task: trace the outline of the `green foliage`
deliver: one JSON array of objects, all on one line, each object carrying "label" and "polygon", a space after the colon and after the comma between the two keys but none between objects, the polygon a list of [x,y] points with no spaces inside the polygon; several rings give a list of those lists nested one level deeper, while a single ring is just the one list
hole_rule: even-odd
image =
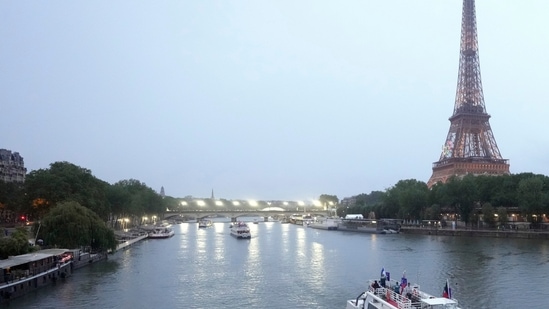
[{"label": "green foliage", "polygon": [[146,214],[161,214],[165,212],[166,207],[161,196],[157,194],[154,190],[146,186],[146,184],[134,179],[122,180],[114,184],[110,189],[108,194],[110,203],[117,212],[112,212],[122,215],[132,215],[140,217]]},{"label": "green foliage", "polygon": [[439,220],[442,213],[455,213],[465,222],[477,222],[482,215],[484,221],[493,227],[498,223],[505,223],[508,219],[507,215],[509,207],[518,207],[523,215],[528,214],[532,215],[531,221],[535,222],[544,214],[549,213],[549,177],[530,173],[522,174],[495,176],[479,176],[467,175],[463,177],[452,177],[445,183],[437,183],[428,190],[424,183],[413,179],[400,181],[385,192],[381,192],[379,201],[373,202],[375,194],[360,194],[354,197],[354,202],[341,208],[338,212],[340,216],[346,213],[361,213],[366,217],[370,211],[375,212],[377,218],[394,218],[416,220]]},{"label": "green foliage", "polygon": [[88,246],[95,250],[116,249],[116,241],[113,230],[107,227],[105,223],[96,213],[74,201],[60,203],[50,210],[41,223],[40,236],[44,240],[47,245],[71,249]]},{"label": "green foliage", "polygon": [[27,193],[27,204],[30,208],[29,211],[39,218],[43,216],[48,212],[50,207],[60,202],[67,201],[77,201],[79,204],[84,205],[95,212],[101,217],[106,220],[110,212],[107,201],[106,195],[107,183],[94,177],[89,169],[82,168],[67,162],[57,162],[50,164],[50,169],[42,169],[34,171],[28,174],[25,184]]},{"label": "green foliage", "polygon": [[415,219],[422,218],[428,201],[428,195],[429,191],[427,185],[423,182],[412,179],[409,180],[401,180],[393,187],[387,190],[387,194],[386,201],[390,202],[390,207],[394,209],[398,209],[398,217],[406,219]]},{"label": "green foliage", "polygon": [[483,221],[491,226],[494,226],[496,221],[495,214],[495,208],[489,203],[485,203],[484,205],[483,203],[481,210],[483,217]]},{"label": "green foliage", "polygon": [[428,220],[440,220],[441,208],[439,204],[433,204],[425,210],[425,213],[423,219]]},{"label": "green foliage", "polygon": [[326,206],[330,205],[331,202],[331,205],[337,205],[339,202],[339,200],[337,196],[336,195],[332,195],[322,194],[321,196],[320,194],[319,200],[321,204],[321,205]]},{"label": "green foliage", "polygon": [[461,179],[457,177],[452,177],[445,185],[446,190],[444,191],[443,200],[461,216],[461,219],[467,223],[470,219],[470,215],[473,211],[478,201],[478,192],[475,183],[475,176],[471,175],[467,175]]},{"label": "green foliage", "polygon": [[543,188],[544,184],[543,179],[539,176],[532,176],[530,177],[521,179],[518,184],[517,196],[519,201],[519,207],[522,212],[529,214],[542,212],[544,209],[544,195]]},{"label": "green foliage", "polygon": [[[0,259],[5,259],[9,256],[13,256],[18,255],[25,254],[31,251],[32,249],[29,244],[29,234],[28,230],[24,227],[17,227],[11,235],[7,236],[0,236]],[[2,231],[2,235],[5,235],[6,231]]]}]

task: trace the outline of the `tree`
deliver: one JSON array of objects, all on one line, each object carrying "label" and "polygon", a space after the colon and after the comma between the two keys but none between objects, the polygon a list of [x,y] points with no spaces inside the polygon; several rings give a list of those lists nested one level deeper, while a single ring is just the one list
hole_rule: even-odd
[{"label": "tree", "polygon": [[478,193],[475,181],[475,176],[471,175],[467,175],[462,178],[456,177],[451,177],[445,185],[445,193],[444,197],[446,205],[451,205],[461,217],[461,219],[467,224],[470,220],[470,216],[473,211],[478,200]]},{"label": "tree", "polygon": [[517,191],[517,195],[519,202],[519,209],[524,213],[532,215],[533,214],[540,214],[543,210],[544,195],[543,188],[543,179],[539,176],[534,176],[527,178],[525,178],[519,181]]},{"label": "tree", "polygon": [[127,215],[140,218],[145,215],[160,215],[164,213],[166,209],[165,203],[162,197],[144,183],[134,179],[130,179],[128,180],[122,180],[114,184],[112,189],[109,194],[109,201],[112,206],[120,212],[119,215]]},{"label": "tree", "polygon": [[[339,202],[339,200],[337,196],[336,195],[332,195],[322,194],[319,198],[319,202],[324,206],[333,205],[337,205]],[[330,204],[331,203],[333,204]]]},{"label": "tree", "polygon": [[388,205],[398,206],[399,216],[406,219],[422,219],[424,211],[428,203],[429,189],[425,183],[414,179],[400,180],[395,186],[387,190],[387,195],[385,201]]},{"label": "tree", "polygon": [[110,212],[106,196],[108,184],[92,175],[91,171],[67,162],[56,162],[51,164],[49,169],[42,169],[33,171],[27,176],[25,184],[27,196],[27,204],[33,208],[30,210],[40,218],[46,214],[52,206],[64,201],[75,201],[83,205],[97,213],[97,214],[106,221]]},{"label": "tree", "polygon": [[[25,254],[33,250],[32,249],[29,244],[28,237],[29,231],[24,227],[19,227],[9,236],[4,236],[0,237],[0,259],[5,259],[11,256]],[[6,232],[2,231],[2,235]]]},{"label": "tree", "polygon": [[424,217],[424,219],[431,220],[440,220],[441,208],[439,204],[433,204],[425,210]]},{"label": "tree", "polygon": [[483,221],[493,227],[496,221],[495,214],[496,216],[495,209],[490,203],[484,203],[482,206],[481,210],[483,215]]},{"label": "tree", "polygon": [[62,202],[51,209],[41,222],[40,237],[44,239],[45,243],[52,246],[67,248],[76,248],[89,246],[94,250],[105,251],[109,249],[113,250],[116,249],[116,241],[113,230],[107,227],[105,223],[96,213],[74,201]]}]

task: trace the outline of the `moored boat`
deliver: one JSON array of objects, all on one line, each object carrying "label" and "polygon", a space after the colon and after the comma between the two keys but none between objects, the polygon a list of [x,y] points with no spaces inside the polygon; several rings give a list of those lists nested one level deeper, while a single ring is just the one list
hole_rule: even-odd
[{"label": "moored boat", "polygon": [[237,238],[251,238],[251,235],[250,230],[248,226],[245,222],[236,222],[231,225],[231,229],[230,231],[231,235],[236,237]]},{"label": "moored boat", "polygon": [[22,255],[10,256],[8,259],[0,260],[0,270],[3,274],[0,277],[0,303],[8,302],[11,299],[22,296],[41,287],[55,282],[59,279],[63,279],[71,275],[74,268],[74,251],[66,249],[45,249]]},{"label": "moored boat", "polygon": [[326,218],[327,219],[322,219],[316,220],[310,223],[309,224],[308,226],[312,228],[328,230],[337,230],[338,228],[338,224],[340,221],[340,219]]},{"label": "moored boat", "polygon": [[157,227],[148,233],[148,238],[158,239],[167,238],[174,236],[174,232],[171,228],[165,227]]},{"label": "moored boat", "polygon": [[338,224],[338,230],[347,231],[360,232],[365,233],[388,234],[400,233],[400,220],[394,219],[342,219]]},{"label": "moored boat", "polygon": [[200,221],[199,219],[198,226],[200,228],[206,228],[212,226],[212,222],[211,220],[201,219]]},{"label": "moored boat", "polygon": [[396,280],[391,282],[388,272],[386,277],[383,268],[380,280],[369,280],[367,290],[363,292],[355,299],[351,299],[347,301],[346,309],[361,309],[365,308],[372,309],[410,309],[414,308],[429,309],[459,309],[457,300],[452,298],[451,291],[448,280],[444,286],[441,298],[420,290],[419,284],[412,284],[408,282],[404,274],[400,281]]}]

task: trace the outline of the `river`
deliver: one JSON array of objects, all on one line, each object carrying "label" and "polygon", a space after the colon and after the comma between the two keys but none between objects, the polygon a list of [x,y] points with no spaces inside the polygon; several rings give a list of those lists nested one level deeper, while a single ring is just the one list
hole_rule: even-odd
[{"label": "river", "polygon": [[144,240],[127,249],[110,256],[108,260],[79,269],[69,278],[12,301],[3,307],[12,308],[274,308],[345,308],[346,299],[353,299],[365,289],[365,281],[370,278],[378,278],[382,267],[394,278],[400,278],[405,270],[408,281],[420,283],[422,289],[439,296],[447,279],[462,308],[541,308],[548,305],[549,242],[545,240],[477,238],[403,234],[379,235],[320,230],[276,222],[249,223],[253,237],[249,240],[237,239],[229,235],[229,222],[215,222],[211,228],[199,229],[196,223],[174,224],[175,236],[168,239]]}]

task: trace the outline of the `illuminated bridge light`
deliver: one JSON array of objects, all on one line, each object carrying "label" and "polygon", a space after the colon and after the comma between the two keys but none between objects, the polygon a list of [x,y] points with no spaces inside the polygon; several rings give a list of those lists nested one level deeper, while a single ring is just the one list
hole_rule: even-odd
[{"label": "illuminated bridge light", "polygon": [[239,206],[240,204],[240,202],[238,201],[234,201],[231,203],[235,206]]},{"label": "illuminated bridge light", "polygon": [[258,202],[254,200],[250,200],[249,203],[250,206],[256,207],[258,206]]},{"label": "illuminated bridge light", "polygon": [[215,202],[216,206],[223,206],[224,205],[222,201],[217,201]]},{"label": "illuminated bridge light", "polygon": [[204,206],[207,204],[202,200],[197,200],[196,202],[198,206]]}]

